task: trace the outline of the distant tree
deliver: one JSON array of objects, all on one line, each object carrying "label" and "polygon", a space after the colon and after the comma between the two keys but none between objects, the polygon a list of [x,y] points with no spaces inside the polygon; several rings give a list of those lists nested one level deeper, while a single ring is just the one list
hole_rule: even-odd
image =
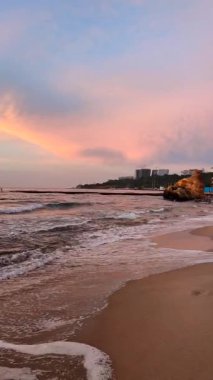
[{"label": "distant tree", "polygon": [[[78,185],[77,188],[92,189],[98,189],[103,188],[101,189],[114,188],[120,188],[143,189],[150,189],[155,188],[166,187],[173,184],[186,176],[181,176],[177,174],[168,174],[161,176],[156,176],[153,180],[153,176],[141,178],[142,179],[132,179],[128,178],[114,179],[110,179],[102,183],[86,184],[82,185]],[[202,177],[204,181],[205,186],[211,186],[212,176],[212,171],[207,173],[203,173]]]}]

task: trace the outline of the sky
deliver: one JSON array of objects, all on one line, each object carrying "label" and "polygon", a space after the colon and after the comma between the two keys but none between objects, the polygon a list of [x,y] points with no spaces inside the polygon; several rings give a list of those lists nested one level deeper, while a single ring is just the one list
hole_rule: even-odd
[{"label": "sky", "polygon": [[172,173],[187,168],[201,168],[210,169],[213,165],[213,110],[212,106],[213,88],[213,0],[28,0],[8,0],[0,3],[0,186],[47,187],[70,187],[83,183],[100,182],[107,179],[134,174],[136,168],[169,168]]}]

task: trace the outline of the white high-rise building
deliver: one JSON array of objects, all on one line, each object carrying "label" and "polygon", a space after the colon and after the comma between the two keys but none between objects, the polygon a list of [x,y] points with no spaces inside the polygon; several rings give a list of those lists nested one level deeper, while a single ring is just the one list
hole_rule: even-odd
[{"label": "white high-rise building", "polygon": [[181,175],[188,176],[188,175],[191,176],[196,169],[186,169],[182,171],[181,170]]},{"label": "white high-rise building", "polygon": [[158,169],[157,174],[158,176],[162,176],[170,174],[169,173],[169,169]]}]

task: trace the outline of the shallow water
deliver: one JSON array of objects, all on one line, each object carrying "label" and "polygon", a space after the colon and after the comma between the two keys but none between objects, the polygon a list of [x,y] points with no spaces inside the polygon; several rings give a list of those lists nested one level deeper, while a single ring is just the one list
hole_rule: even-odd
[{"label": "shallow water", "polygon": [[[87,317],[104,307],[110,294],[128,280],[201,262],[212,261],[212,254],[195,251],[183,251],[159,248],[151,242],[151,237],[165,233],[213,224],[213,205],[190,202],[186,203],[172,203],[159,197],[140,196],[109,196],[94,194],[67,195],[63,194],[34,194],[2,193],[0,203],[0,277],[1,281],[0,296],[0,339],[11,343],[35,343],[64,340],[73,341],[75,332],[82,324]],[[6,368],[12,366],[9,357],[0,349],[0,366],[2,354],[4,358],[2,365],[8,360]],[[44,375],[31,373],[39,379]],[[17,366],[17,361],[13,361],[13,366]],[[38,360],[37,370],[41,370]]]}]

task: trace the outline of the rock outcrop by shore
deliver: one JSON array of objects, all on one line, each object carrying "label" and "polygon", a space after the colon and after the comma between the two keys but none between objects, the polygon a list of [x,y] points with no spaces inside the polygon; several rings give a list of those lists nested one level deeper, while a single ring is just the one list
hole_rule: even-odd
[{"label": "rock outcrop by shore", "polygon": [[173,185],[167,187],[165,190],[163,195],[165,199],[181,201],[184,201],[196,199],[202,199],[204,196],[204,183],[202,179],[202,172],[199,170],[195,170],[192,176],[191,177],[182,179],[178,181]]}]

